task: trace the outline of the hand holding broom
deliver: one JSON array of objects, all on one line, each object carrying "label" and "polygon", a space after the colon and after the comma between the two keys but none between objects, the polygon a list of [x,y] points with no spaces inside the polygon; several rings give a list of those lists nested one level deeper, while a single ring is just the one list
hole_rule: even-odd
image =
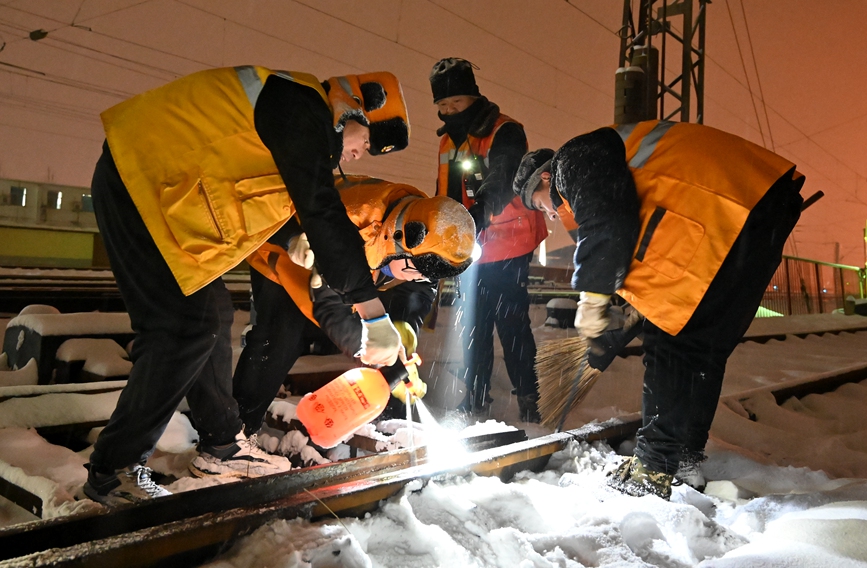
[{"label": "hand holding broom", "polygon": [[556,426],[557,432],[561,429],[569,412],[583,401],[598,378],[625,346],[629,344],[640,332],[644,318],[638,311],[633,309],[626,319],[622,328],[606,331],[596,338],[589,339],[579,336],[562,340],[554,340],[541,343],[538,347],[536,361],[539,394],[538,409],[542,418],[541,425],[551,428]]}]

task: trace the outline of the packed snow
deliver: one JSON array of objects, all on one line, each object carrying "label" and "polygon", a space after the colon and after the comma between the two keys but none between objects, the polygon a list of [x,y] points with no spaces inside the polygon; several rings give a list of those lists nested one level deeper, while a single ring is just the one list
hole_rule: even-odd
[{"label": "packed snow", "polygon": [[[863,415],[867,384],[848,384],[832,395],[812,395],[777,405],[760,387],[814,375],[813,366],[829,371],[854,364],[867,347],[867,333],[850,333],[838,354],[818,338],[797,339],[797,355],[776,346],[761,351],[746,343],[737,350],[729,369],[752,369],[752,379],[734,377],[735,392],[756,391],[739,404],[720,405],[703,470],[710,482],[703,495],[684,485],[675,487],[670,503],[655,497],[630,498],[606,487],[606,475],[632,448],[573,442],[552,458],[543,472],[521,472],[507,483],[495,477],[444,475],[415,482],[363,518],[275,521],[242,538],[206,566],[213,568],[276,566],[283,568],[373,567],[642,567],[867,567],[867,462]],[[44,519],[98,508],[81,493],[89,447],[77,452],[47,443],[32,427],[107,418],[122,381],[76,385],[26,385],[0,387],[0,475],[42,498]],[[175,415],[148,466],[178,478],[167,487],[177,493],[227,480],[197,480],[186,475],[186,465],[195,454],[196,432],[181,412]],[[608,377],[587,400],[586,414],[631,416],[640,402],[640,359],[632,357],[615,361]],[[533,437],[548,433],[536,425],[518,423],[501,359],[495,369],[493,414],[465,427],[463,435],[519,428]],[[454,364],[455,351],[436,353],[454,339],[434,336],[421,336],[432,346],[423,357],[430,372],[428,405],[437,417],[443,414],[436,404],[460,396],[446,370]],[[450,445],[456,434],[418,423],[409,431],[405,421],[394,420],[363,428],[363,433],[382,442],[384,448],[426,444],[432,453],[443,436]],[[322,457],[297,432],[289,434],[266,428],[258,438],[268,451],[301,455],[310,464],[349,457],[344,445]],[[3,500],[0,510],[0,527],[36,520],[36,516]],[[287,421],[294,416],[293,398],[273,403],[272,413]],[[586,422],[577,410],[566,425]],[[538,328],[539,339],[550,339],[554,331]],[[23,372],[0,369],[0,377]],[[537,312],[533,319],[541,324],[546,314]],[[315,361],[305,357],[304,365],[315,367]]]}]

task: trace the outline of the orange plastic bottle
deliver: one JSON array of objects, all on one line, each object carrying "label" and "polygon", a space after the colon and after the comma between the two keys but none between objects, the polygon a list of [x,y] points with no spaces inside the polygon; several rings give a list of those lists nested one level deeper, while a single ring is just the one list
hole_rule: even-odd
[{"label": "orange plastic bottle", "polygon": [[364,367],[349,370],[312,393],[306,394],[300,401],[296,410],[296,416],[306,428],[312,442],[323,448],[330,448],[336,446],[354,430],[376,418],[385,409],[394,386],[408,375],[403,363],[399,362],[389,368],[376,369]]}]

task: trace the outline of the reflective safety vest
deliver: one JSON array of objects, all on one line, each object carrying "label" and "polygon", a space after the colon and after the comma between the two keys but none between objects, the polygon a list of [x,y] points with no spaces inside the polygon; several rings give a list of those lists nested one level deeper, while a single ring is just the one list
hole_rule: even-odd
[{"label": "reflective safety vest", "polygon": [[[516,196],[504,209],[500,214],[493,217],[488,227],[480,233],[478,240],[482,248],[482,256],[475,262],[480,264],[504,260],[521,256],[533,251],[548,235],[544,213],[525,208],[520,197]],[[485,166],[489,166],[488,153],[494,138],[500,127],[507,122],[517,122],[505,115],[500,114],[490,134],[482,139],[469,135],[460,148],[456,148],[448,134],[443,135],[440,140],[437,195],[448,195],[449,167],[452,162],[461,162],[476,156],[483,159]],[[467,195],[466,185],[462,181],[462,203],[468,209],[476,201]]]},{"label": "reflective safety vest", "polygon": [[[296,211],[270,152],[260,140],[254,125],[254,105],[267,77],[276,72],[260,67],[244,66],[200,71],[134,97],[105,111],[101,115],[109,147],[121,177],[145,224],[184,294],[192,294],[234,267],[266,241]],[[281,76],[316,90],[327,105],[328,99],[318,80],[310,74],[277,72]]]},{"label": "reflective safety vest", "polygon": [[615,127],[626,145],[626,155],[640,201],[641,230],[633,260],[623,286],[617,293],[660,328],[672,335],[679,333],[695,310],[741,231],[750,212],[773,184],[785,175],[799,177],[794,164],[774,153],[739,137],[702,125],[661,121],[649,121]]},{"label": "reflective safety vest", "polygon": [[[365,181],[358,182],[359,176],[350,176],[350,180],[355,180],[355,185],[342,189],[340,183],[336,184],[350,220],[358,227],[360,236],[364,239],[368,263],[371,267],[378,267],[384,259],[376,256],[381,250],[376,245],[378,235],[383,226],[383,222],[394,204],[410,199],[424,198],[428,196],[412,186],[370,178]],[[306,317],[318,325],[313,315],[313,304],[310,296],[309,283],[312,272],[293,262],[284,248],[270,243],[265,243],[246,259],[251,267],[275,283],[281,285]]]}]

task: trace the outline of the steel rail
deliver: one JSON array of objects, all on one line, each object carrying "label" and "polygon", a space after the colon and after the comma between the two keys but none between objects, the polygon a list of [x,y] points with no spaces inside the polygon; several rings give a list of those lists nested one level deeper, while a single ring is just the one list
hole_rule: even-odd
[{"label": "steel rail", "polygon": [[574,439],[589,441],[630,437],[638,427],[637,415],[628,420],[617,419],[603,425],[596,425],[454,457],[446,464],[430,460],[425,452],[413,453],[403,450],[220,486],[210,487],[178,494],[141,505],[93,515],[28,523],[0,530],[0,567],[47,566],[187,566],[207,559],[227,543],[274,519],[319,518],[334,512],[349,515],[374,509],[381,500],[393,496],[410,482],[450,474],[500,475],[506,479],[521,470],[543,468],[552,454]]},{"label": "steel rail", "polygon": [[[303,518],[314,520],[336,512],[345,516],[364,514],[411,483],[422,487],[428,480],[450,475],[497,475],[507,481],[517,471],[542,469],[552,455],[572,440],[588,442],[604,440],[613,446],[635,434],[641,423],[640,415],[634,414],[573,430],[459,455],[452,451],[447,462],[437,461],[433,455],[402,450],[225,485],[210,487],[178,494],[133,507],[96,514],[27,523],[0,530],[0,568],[47,566],[192,566],[207,561],[238,538],[275,519]],[[752,396],[769,391],[780,402],[791,396],[829,392],[844,383],[864,380],[867,376],[867,363],[787,384],[765,387],[724,397],[722,403],[738,404]]]}]

